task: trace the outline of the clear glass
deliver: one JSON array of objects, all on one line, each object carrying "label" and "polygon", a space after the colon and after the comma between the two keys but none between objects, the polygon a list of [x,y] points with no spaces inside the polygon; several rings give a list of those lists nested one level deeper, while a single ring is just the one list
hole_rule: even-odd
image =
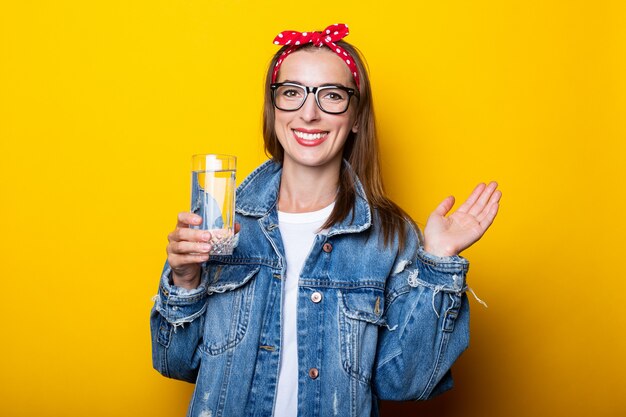
[{"label": "clear glass", "polygon": [[234,239],[235,192],[236,166],[236,157],[230,155],[208,154],[201,154],[192,156],[192,178],[191,201],[191,211],[202,217],[202,223],[192,228],[210,231],[212,236],[211,242],[212,248],[210,255],[232,255]]}]

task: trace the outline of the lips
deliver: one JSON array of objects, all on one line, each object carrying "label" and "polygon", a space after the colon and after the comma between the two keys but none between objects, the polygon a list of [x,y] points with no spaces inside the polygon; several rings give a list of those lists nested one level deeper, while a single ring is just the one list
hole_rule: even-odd
[{"label": "lips", "polygon": [[300,145],[305,146],[317,146],[324,142],[327,137],[329,132],[320,130],[297,129],[292,129],[293,136]]}]

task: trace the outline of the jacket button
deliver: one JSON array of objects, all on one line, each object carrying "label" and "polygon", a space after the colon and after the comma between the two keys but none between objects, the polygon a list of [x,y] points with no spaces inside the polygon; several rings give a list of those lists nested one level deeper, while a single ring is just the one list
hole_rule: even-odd
[{"label": "jacket button", "polygon": [[324,252],[328,253],[332,252],[333,248],[331,244],[327,242],[327,243],[324,244],[322,248]]},{"label": "jacket button", "polygon": [[322,295],[321,293],[316,291],[317,292],[312,293],[311,296],[311,301],[315,303],[319,303],[322,299]]},{"label": "jacket button", "polygon": [[317,379],[319,375],[319,372],[317,368],[310,368],[309,373],[309,377],[312,379]]}]

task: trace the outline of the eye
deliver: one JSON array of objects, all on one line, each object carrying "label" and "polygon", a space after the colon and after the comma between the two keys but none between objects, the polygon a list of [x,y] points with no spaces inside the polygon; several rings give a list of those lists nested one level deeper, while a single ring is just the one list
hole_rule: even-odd
[{"label": "eye", "polygon": [[293,86],[286,85],[288,86],[281,86],[277,91],[277,97],[281,97],[287,99],[300,99],[303,97],[304,93],[303,89]]},{"label": "eye", "polygon": [[287,97],[294,97],[298,95],[299,93],[300,92],[294,89],[289,89],[291,90],[286,90],[282,92],[282,96],[283,95]]},{"label": "eye", "polygon": [[341,101],[345,100],[347,94],[343,91],[339,89],[329,89],[322,91],[323,94],[321,98],[326,101]]}]

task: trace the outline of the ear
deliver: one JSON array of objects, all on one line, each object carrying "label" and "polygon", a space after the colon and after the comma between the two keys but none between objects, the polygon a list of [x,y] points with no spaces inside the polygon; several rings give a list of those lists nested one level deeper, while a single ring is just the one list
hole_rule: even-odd
[{"label": "ear", "polygon": [[351,130],[352,132],[356,134],[358,131],[358,121],[355,121],[355,122]]}]

